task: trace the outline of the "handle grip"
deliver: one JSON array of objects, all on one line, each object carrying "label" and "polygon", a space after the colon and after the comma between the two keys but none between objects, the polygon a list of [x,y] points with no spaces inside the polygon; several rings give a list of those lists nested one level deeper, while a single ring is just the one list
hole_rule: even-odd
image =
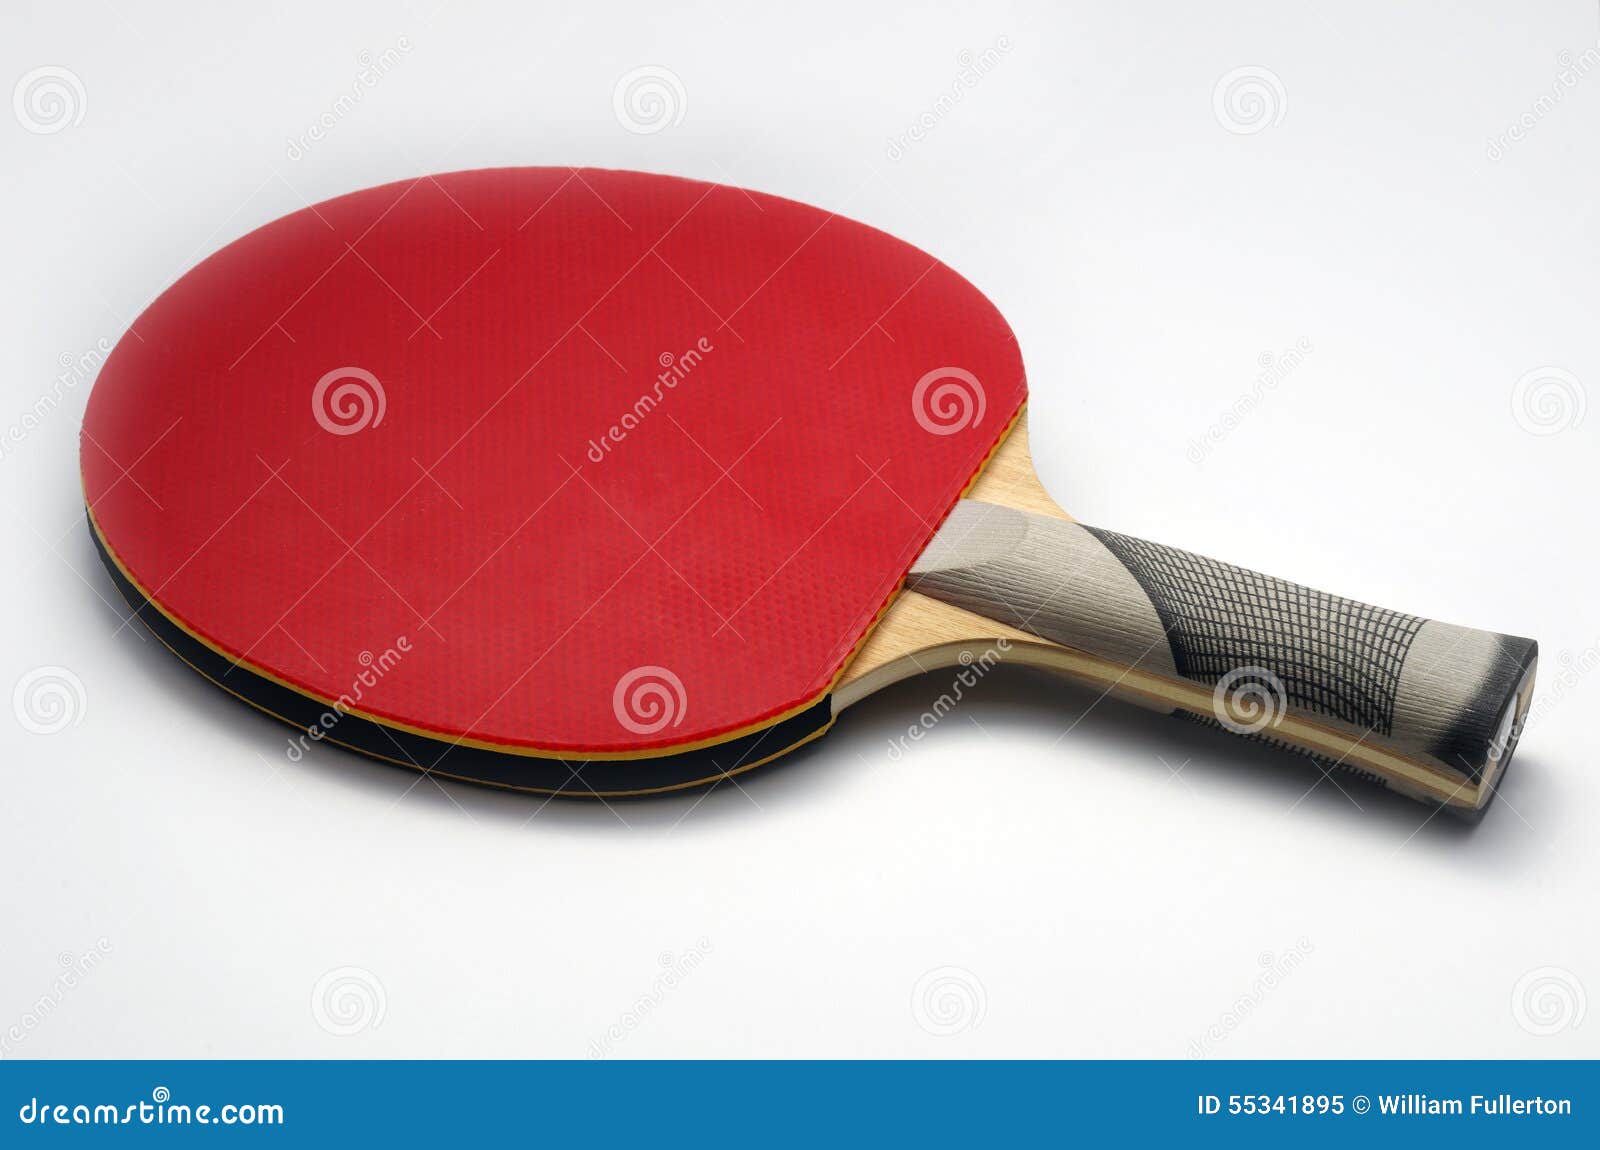
[{"label": "handle grip", "polygon": [[1471,816],[1485,810],[1511,756],[1531,698],[1538,644],[1529,639],[1454,626],[1349,600],[1192,553],[1056,518],[965,499],[959,503],[908,577],[908,588],[1014,627],[1089,657],[1090,676],[1123,696],[1309,754],[1326,765],[1354,770],[1405,794]]}]

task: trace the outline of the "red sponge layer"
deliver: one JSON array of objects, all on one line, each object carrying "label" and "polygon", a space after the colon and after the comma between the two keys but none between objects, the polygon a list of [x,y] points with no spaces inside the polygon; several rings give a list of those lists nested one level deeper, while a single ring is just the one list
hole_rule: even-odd
[{"label": "red sponge layer", "polygon": [[142,315],[103,368],[85,416],[82,463],[86,497],[104,544],[132,582],[170,619],[246,669],[392,725],[470,742],[583,756],[649,753],[724,737],[789,713],[822,695],[1026,397],[1020,353],[1004,319],[972,285],[926,254],[869,227],[784,199],[693,181],[625,172],[525,167],[457,173],[368,189],[297,212],[251,233],[192,269]]}]

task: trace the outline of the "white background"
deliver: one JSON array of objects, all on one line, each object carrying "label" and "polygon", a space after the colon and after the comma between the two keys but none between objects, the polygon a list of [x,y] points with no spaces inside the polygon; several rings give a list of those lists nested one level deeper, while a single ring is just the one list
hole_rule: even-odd
[{"label": "white background", "polygon": [[[120,619],[81,522],[75,439],[89,384],[77,385],[0,458],[6,534],[0,688],[41,667],[68,667],[84,685],[64,731],[33,734],[0,702],[0,1028],[7,1056],[669,1056],[1598,1056],[1600,997],[1600,774],[1590,724],[1600,696],[1594,521],[1599,415],[1582,410],[1600,381],[1600,66],[1580,74],[1600,31],[1593,0],[1466,4],[658,4],[165,4],[85,0],[7,6],[0,58],[4,91],[39,66],[69,69],[80,85],[57,132],[0,109],[1,423],[14,424],[51,390],[61,362],[110,341],[179,273],[222,244],[306,202],[430,170],[513,164],[584,164],[676,173],[777,192],[869,222],[941,256],[993,298],[1018,332],[1030,373],[1035,460],[1047,487],[1078,517],[1407,611],[1539,638],[1544,698],[1500,801],[1477,830],[1312,766],[1002,668],[898,762],[889,744],[949,683],[943,672],[891,690],[848,713],[826,740],[733,790],[604,808],[429,783],[329,748],[288,763],[285,729],[225,698]],[[672,72],[681,120],[648,135],[624,130],[612,107],[617,80],[645,64]],[[1313,351],[1196,463],[1193,444],[1252,388],[1262,360],[1305,339]],[[412,49],[298,160],[288,149],[401,36]],[[1217,112],[1218,82],[1242,67],[1267,106]],[[993,50],[1000,62],[968,87],[958,55]],[[65,987],[61,959],[100,948],[100,959]],[[931,123],[893,159],[890,140]]]}]

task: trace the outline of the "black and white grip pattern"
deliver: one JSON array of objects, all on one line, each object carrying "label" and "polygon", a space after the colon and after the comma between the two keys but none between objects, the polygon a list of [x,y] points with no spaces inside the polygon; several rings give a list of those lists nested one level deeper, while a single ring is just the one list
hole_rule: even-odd
[{"label": "black and white grip pattern", "polygon": [[1148,595],[1166,634],[1177,673],[1210,686],[1242,668],[1262,668],[1275,676],[1289,705],[1385,735],[1391,734],[1402,665],[1424,619],[1347,599],[1185,551],[1096,528],[1085,528],[1123,564]]},{"label": "black and white grip pattern", "polygon": [[[909,575],[909,588],[1120,667],[1229,692],[1270,687],[1277,713],[1314,726],[1328,735],[1294,734],[1276,721],[1243,731],[1231,709],[1211,709],[1228,729],[1286,740],[1303,750],[1375,769],[1378,753],[1402,758],[1471,788],[1503,766],[1515,738],[1502,732],[1525,712],[1537,647],[1531,640],[1450,625],[1372,606],[1180,550],[1068,521],[966,499],[956,507]],[[1109,690],[1115,691],[1126,674],[1105,673]],[[1173,705],[1206,719],[1194,700]]]}]

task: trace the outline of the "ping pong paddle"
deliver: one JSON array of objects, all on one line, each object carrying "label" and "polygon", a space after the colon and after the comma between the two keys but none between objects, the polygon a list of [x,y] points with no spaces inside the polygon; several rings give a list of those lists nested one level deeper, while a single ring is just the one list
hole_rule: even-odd
[{"label": "ping pong paddle", "polygon": [[851,702],[922,669],[1004,659],[1049,668],[1114,696],[1290,747],[1460,814],[1480,813],[1495,792],[1531,699],[1536,643],[1374,607],[1071,520],[1039,487],[1028,457],[1023,359],[1007,323],[978,290],[938,260],[869,226],[771,195],[656,175],[563,167],[466,171],[372,188],[305,208],[254,231],[192,268],[143,313],[100,371],[84,420],[80,461],[90,529],[107,569],[139,619],[192,668],[244,701],[301,729],[291,746],[322,740],[431,774],[544,793],[613,796],[669,791],[732,777],[823,734]]}]

